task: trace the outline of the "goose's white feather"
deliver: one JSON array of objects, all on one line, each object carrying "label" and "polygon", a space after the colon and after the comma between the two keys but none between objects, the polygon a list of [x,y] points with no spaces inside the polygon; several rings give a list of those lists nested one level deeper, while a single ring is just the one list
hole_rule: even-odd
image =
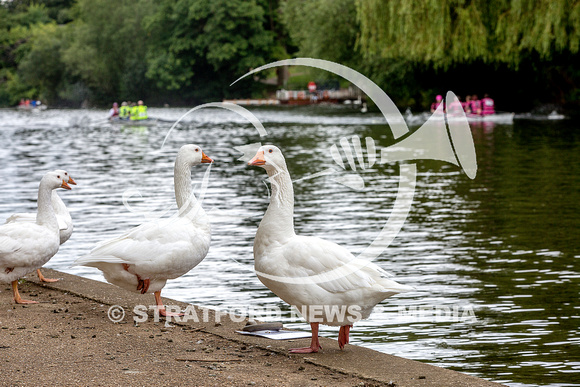
[{"label": "goose's white feather", "polygon": [[128,290],[137,291],[138,278],[151,280],[148,292],[156,292],[164,287],[167,279],[173,279],[183,275],[199,264],[207,254],[211,238],[209,219],[191,192],[191,167],[201,162],[202,149],[195,145],[185,145],[179,151],[175,164],[175,192],[179,210],[178,214],[166,219],[160,219],[142,224],[115,238],[101,242],[87,255],[76,260],[75,265],[95,267],[102,271],[107,281]]},{"label": "goose's white feather", "polygon": [[62,186],[63,181],[58,172],[53,171],[46,174],[41,180],[38,193],[38,212],[33,223],[25,222],[8,223],[0,226],[0,282],[11,282],[41,267],[57,253],[60,245],[58,224],[51,202],[51,191]]},{"label": "goose's white feather", "polygon": [[[389,278],[389,274],[375,264],[355,257],[345,248],[337,244],[317,237],[295,235],[293,221],[293,191],[291,179],[281,152],[277,147],[269,145],[260,148],[258,154],[263,151],[265,162],[262,166],[266,169],[272,183],[272,192],[270,204],[257,232],[254,244],[255,269],[259,279],[280,298],[291,305],[296,306],[308,322],[319,322],[329,325],[350,325],[357,320],[367,318],[376,304],[397,293],[412,290],[410,286],[402,285]],[[345,314],[337,315],[331,311],[333,307]],[[313,315],[318,321],[311,321]]]},{"label": "goose's white feather", "polygon": [[[59,229],[60,244],[64,243],[71,237],[73,230],[73,224],[71,216],[65,204],[57,193],[54,190],[51,195],[51,203],[55,213]],[[7,218],[6,223],[26,222],[31,223],[36,222],[36,213],[16,213]],[[66,175],[65,181],[68,183],[74,182],[67,172],[62,170],[54,171]]]}]

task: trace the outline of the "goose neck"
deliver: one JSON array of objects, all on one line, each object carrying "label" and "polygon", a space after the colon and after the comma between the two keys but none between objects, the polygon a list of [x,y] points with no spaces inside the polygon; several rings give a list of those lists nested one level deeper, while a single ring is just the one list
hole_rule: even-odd
[{"label": "goose neck", "polygon": [[272,189],[271,194],[270,203],[260,226],[262,230],[268,230],[288,236],[294,235],[294,224],[293,220],[294,202],[293,185],[289,174],[286,169],[279,169],[274,171],[268,170],[268,174]]},{"label": "goose neck", "polygon": [[191,165],[184,163],[180,163],[178,159],[175,164],[174,173],[174,185],[176,201],[179,211],[179,216],[183,216],[191,219],[204,217],[202,216],[205,215],[201,206],[193,193],[191,186],[192,183],[191,178]]},{"label": "goose neck", "polygon": [[37,212],[36,223],[40,225],[46,226],[52,229],[58,229],[58,224],[54,210],[52,204],[52,189],[46,185],[47,184],[42,180],[39,187],[37,205],[38,207]]},{"label": "goose neck", "polygon": [[174,170],[174,186],[176,201],[179,209],[182,209],[187,203],[191,195],[191,171],[188,165],[176,162]]}]

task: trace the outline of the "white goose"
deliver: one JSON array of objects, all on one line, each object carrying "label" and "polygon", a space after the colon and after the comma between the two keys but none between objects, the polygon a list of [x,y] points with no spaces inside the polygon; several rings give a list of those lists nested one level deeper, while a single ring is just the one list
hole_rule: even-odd
[{"label": "white goose", "polygon": [[179,212],[173,217],[145,223],[116,238],[99,243],[89,254],[76,260],[74,265],[95,267],[102,271],[107,281],[125,289],[142,293],[154,293],[160,315],[165,316],[181,315],[167,312],[161,300],[161,290],[165,285],[167,280],[179,277],[191,270],[202,261],[207,254],[210,245],[211,233],[209,221],[204,211],[192,193],[191,184],[191,168],[201,163],[212,163],[212,159],[205,155],[199,146],[190,144],[182,146],[175,161],[174,173],[175,195]]},{"label": "white goose", "polygon": [[9,223],[0,226],[0,282],[11,282],[15,302],[24,304],[37,303],[36,301],[23,300],[18,291],[18,279],[42,266],[56,254],[59,248],[59,228],[55,213],[51,203],[51,194],[53,189],[60,188],[70,189],[61,171],[53,171],[46,174],[40,181],[37,204],[38,208],[35,223],[23,222]]},{"label": "white goose", "polygon": [[[52,191],[51,200],[52,206],[54,209],[59,227],[59,231],[60,243],[61,245],[69,239],[73,231],[73,225],[71,216],[66,206],[56,191]],[[6,223],[25,222],[31,223],[36,221],[36,213],[16,213],[7,218]],[[59,173],[68,184],[77,185],[73,178],[69,175],[67,171],[61,170],[56,170],[55,172]],[[39,269],[37,269],[37,273],[38,277],[41,282],[57,282],[59,279],[52,279],[44,277]]]},{"label": "white goose", "polygon": [[335,243],[316,237],[296,235],[293,222],[294,202],[292,181],[280,149],[272,145],[265,145],[260,148],[248,165],[262,166],[267,172],[272,188],[270,203],[257,231],[254,243],[255,270],[260,281],[284,301],[297,308],[312,327],[311,347],[291,349],[290,353],[311,353],[319,351],[318,329],[320,323],[340,327],[338,344],[342,350],[349,341],[349,332],[354,322],[368,317],[376,304],[393,295],[413,288],[385,278],[390,275],[373,263],[354,257],[349,251]]}]

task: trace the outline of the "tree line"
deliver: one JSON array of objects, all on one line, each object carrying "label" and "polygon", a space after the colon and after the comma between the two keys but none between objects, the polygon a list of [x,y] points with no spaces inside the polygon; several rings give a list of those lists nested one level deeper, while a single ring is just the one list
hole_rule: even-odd
[{"label": "tree line", "polygon": [[[578,66],[580,38],[580,0],[338,0],[89,0],[0,0],[0,106],[13,106],[22,98],[40,99],[52,106],[103,106],[113,101],[145,99],[149,105],[181,105],[239,97],[262,97],[271,92],[273,87],[251,78],[230,86],[231,82],[252,69],[272,61],[294,57],[312,57],[339,62],[361,72],[381,86],[400,107],[427,108],[436,94],[452,90],[458,95],[490,93],[502,110],[528,110],[541,104],[556,104],[572,110],[580,108],[580,70]],[[314,79],[323,79],[332,75],[314,71],[309,75]],[[261,77],[276,75],[265,72]]]}]

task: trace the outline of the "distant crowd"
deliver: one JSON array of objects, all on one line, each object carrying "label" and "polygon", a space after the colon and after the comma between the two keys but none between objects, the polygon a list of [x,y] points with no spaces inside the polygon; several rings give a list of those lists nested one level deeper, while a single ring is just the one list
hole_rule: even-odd
[{"label": "distant crowd", "polygon": [[[495,114],[495,104],[493,99],[487,94],[485,94],[483,99],[479,100],[478,95],[467,95],[465,102],[461,101],[461,97],[457,96],[461,107],[466,114],[485,116]],[[460,108],[459,106],[446,106],[441,95],[436,95],[436,101],[431,106],[431,112],[435,112],[439,105],[443,104],[443,111],[453,112]]]},{"label": "distant crowd", "polygon": [[112,107],[109,111],[107,119],[112,120],[132,120],[130,121],[143,120],[148,119],[147,107],[141,99],[137,103],[131,102],[122,102],[120,109],[118,103],[114,102]]}]

